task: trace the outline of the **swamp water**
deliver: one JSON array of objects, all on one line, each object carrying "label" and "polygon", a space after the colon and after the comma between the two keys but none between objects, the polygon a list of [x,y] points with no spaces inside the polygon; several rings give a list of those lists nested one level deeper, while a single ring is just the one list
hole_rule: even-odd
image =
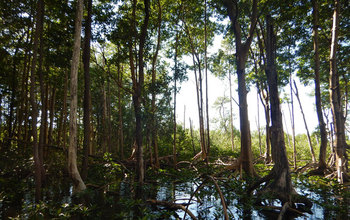
[{"label": "swamp water", "polygon": [[[165,207],[150,205],[141,201],[150,199],[171,202],[182,204],[199,219],[224,219],[221,200],[213,182],[200,182],[203,180],[180,182],[163,178],[145,184],[143,198],[139,200],[134,200],[134,189],[129,179],[119,180],[114,183],[98,188],[91,188],[77,198],[72,200],[72,187],[69,179],[66,178],[60,182],[50,182],[43,191],[44,197],[43,202],[38,205],[33,205],[34,192],[25,190],[11,193],[11,197],[5,192],[1,192],[0,209],[0,218],[7,219],[12,216],[16,219],[30,219],[34,218],[45,219],[62,219],[76,217],[80,219],[132,219],[136,215],[133,207],[141,207],[140,219],[183,219],[185,212],[181,210],[170,210]],[[305,212],[303,216],[291,216],[286,219],[350,219],[350,215],[347,202],[350,197],[341,198],[335,194],[336,190],[332,186],[322,188],[312,187],[312,183],[304,181],[295,180],[296,189],[301,195],[306,195],[313,203],[310,214]],[[225,198],[230,218],[239,219],[277,219],[278,213],[264,210],[254,206],[252,200],[244,197],[244,185],[233,179],[218,182]],[[30,177],[27,181],[28,189],[33,189],[33,181]],[[276,206],[281,205],[273,201],[265,205]],[[187,213],[185,219],[191,219]]]}]

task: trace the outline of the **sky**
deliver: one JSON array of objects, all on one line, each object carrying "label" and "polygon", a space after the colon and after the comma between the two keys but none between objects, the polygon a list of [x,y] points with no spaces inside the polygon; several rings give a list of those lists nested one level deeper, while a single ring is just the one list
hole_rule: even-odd
[{"label": "sky", "polygon": [[[181,89],[177,97],[177,121],[183,123],[185,118],[185,126],[189,128],[189,117],[193,121],[194,127],[199,128],[198,117],[198,113],[194,74],[193,72],[188,72],[189,80],[181,84]],[[229,80],[222,80],[208,73],[209,109],[210,122],[214,117],[219,118],[219,111],[212,106],[218,97],[229,96]],[[310,133],[314,130],[318,122],[317,115],[315,109],[314,98],[310,95],[313,91],[313,87],[305,87],[298,82],[297,83],[301,101]],[[256,89],[252,85],[247,97],[249,115],[250,127],[252,131],[257,130],[257,111],[259,108],[260,122],[260,127],[265,127],[265,117],[262,104],[257,99]],[[295,130],[296,134],[306,133],[305,127],[299,105],[294,97]],[[289,110],[287,104],[282,104],[282,109],[284,116],[284,132],[292,133]],[[237,104],[233,103],[233,115],[234,113],[233,122],[235,127],[239,130],[239,110]],[[232,76],[232,94],[234,99],[238,100],[236,77],[234,73]],[[289,85],[285,88],[283,88],[284,92],[289,93]],[[215,127],[212,122],[209,126]],[[229,103],[227,107],[229,111]]]}]

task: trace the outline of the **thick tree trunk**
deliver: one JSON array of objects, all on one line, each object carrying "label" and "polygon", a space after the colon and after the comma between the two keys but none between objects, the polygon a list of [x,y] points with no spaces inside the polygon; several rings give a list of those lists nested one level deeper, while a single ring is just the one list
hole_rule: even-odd
[{"label": "thick tree trunk", "polygon": [[242,42],[241,29],[238,19],[239,14],[238,3],[237,1],[233,1],[225,0],[223,5],[226,7],[231,23],[231,28],[235,36],[236,52],[236,64],[238,80],[239,111],[240,119],[241,141],[241,150],[240,163],[245,172],[249,175],[256,175],[253,165],[253,158],[251,144],[251,138],[249,121],[248,116],[247,93],[245,75],[245,65],[247,60],[248,54],[249,49],[252,41],[257,21],[257,1],[253,0],[252,7],[252,11],[250,19],[250,23],[249,32],[247,39],[244,43]]},{"label": "thick tree trunk", "polygon": [[91,99],[90,84],[91,86],[90,77],[90,50],[91,32],[91,28],[92,18],[91,20],[92,12],[92,0],[88,0],[86,21],[85,26],[85,33],[84,46],[83,55],[84,77],[84,91],[83,108],[84,114],[83,118],[84,134],[83,147],[84,151],[84,155],[82,165],[82,177],[84,180],[87,178],[88,164],[88,157],[91,146],[91,127],[90,123],[91,105]]},{"label": "thick tree trunk", "polygon": [[249,121],[248,116],[247,94],[245,76],[245,70],[241,68],[239,68],[238,70],[237,68],[238,80],[238,85],[239,107],[240,122],[241,140],[241,151],[240,160],[242,167],[247,174],[250,175],[254,175],[255,173],[254,167],[253,164],[253,157],[251,145],[251,138]]},{"label": "thick tree trunk", "polygon": [[73,52],[71,64],[70,100],[71,98],[70,107],[70,125],[69,138],[68,161],[68,170],[69,174],[73,181],[73,192],[79,192],[86,189],[86,186],[83,181],[78,170],[77,165],[77,109],[78,99],[77,95],[78,85],[78,75],[79,61],[81,38],[81,34],[83,11],[83,0],[77,0],[76,17],[75,26],[74,41]]},{"label": "thick tree trunk", "polygon": [[326,127],[323,116],[321,96],[320,81],[320,66],[319,49],[318,28],[319,24],[319,20],[318,15],[319,15],[318,4],[319,4],[317,0],[313,0],[312,2],[313,10],[313,34],[314,56],[314,66],[315,80],[314,78],[315,84],[315,97],[316,109],[319,123],[321,142],[320,146],[319,163],[319,168],[322,172],[327,167],[326,160],[326,154],[328,141],[327,136],[327,132]]},{"label": "thick tree trunk", "polygon": [[275,62],[276,41],[272,23],[270,22],[271,17],[267,16],[267,40],[266,44],[267,58],[267,62],[266,73],[268,81],[270,95],[271,111],[271,120],[272,124],[271,131],[271,140],[272,158],[275,163],[272,172],[274,172],[274,180],[267,186],[272,190],[273,190],[282,202],[283,203],[290,202],[290,198],[291,193],[295,193],[294,189],[292,185],[289,166],[286,151],[283,128],[279,97],[278,90],[277,74]]},{"label": "thick tree trunk", "polygon": [[335,133],[335,142],[336,160],[336,164],[338,180],[341,183],[348,180],[347,178],[345,166],[346,160],[346,149],[347,145],[345,135],[345,120],[343,115],[342,102],[339,80],[339,76],[337,72],[336,59],[336,53],[338,45],[339,20],[340,8],[340,2],[337,0],[335,0],[333,19],[332,36],[330,56],[330,68],[329,85],[330,99],[333,116],[333,120]]}]

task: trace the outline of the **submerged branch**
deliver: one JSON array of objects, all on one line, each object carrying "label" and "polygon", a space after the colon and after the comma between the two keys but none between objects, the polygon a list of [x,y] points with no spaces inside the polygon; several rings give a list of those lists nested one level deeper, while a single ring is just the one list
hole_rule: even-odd
[{"label": "submerged branch", "polygon": [[152,200],[147,200],[147,202],[153,205],[158,205],[163,206],[169,209],[175,210],[180,209],[182,210],[190,216],[193,220],[197,220],[197,219],[194,214],[183,205],[182,204],[178,204],[165,201],[156,200],[150,199]]}]

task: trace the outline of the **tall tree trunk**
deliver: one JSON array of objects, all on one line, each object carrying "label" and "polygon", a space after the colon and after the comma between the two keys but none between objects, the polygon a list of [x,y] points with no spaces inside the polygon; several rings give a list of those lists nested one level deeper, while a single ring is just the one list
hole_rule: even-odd
[{"label": "tall tree trunk", "polygon": [[83,11],[83,0],[77,0],[76,17],[75,23],[74,42],[72,58],[71,66],[70,97],[71,100],[70,105],[70,125],[69,136],[68,163],[68,170],[69,174],[73,181],[73,192],[79,192],[86,189],[86,186],[83,181],[78,170],[77,165],[77,109],[78,99],[77,95],[78,85],[78,75],[79,61],[81,38],[81,34]]},{"label": "tall tree trunk", "polygon": [[[200,141],[201,151],[193,157],[193,160],[197,160],[200,156],[203,160],[207,160],[207,152],[205,132],[204,125],[203,104],[203,89],[202,70],[201,63],[198,52],[196,50],[192,36],[185,20],[183,18],[183,21],[185,28],[186,33],[189,40],[190,46],[191,48],[192,58],[194,69],[195,81],[196,85],[197,105],[198,109],[199,125],[199,129]],[[197,75],[197,69],[198,71],[198,78]]]},{"label": "tall tree trunk", "polygon": [[[136,124],[135,129],[136,151],[136,179],[139,185],[139,186],[143,185],[144,181],[144,162],[143,153],[142,138],[143,140],[142,131],[142,112],[141,108],[142,100],[142,94],[144,83],[144,48],[147,36],[148,25],[149,21],[150,14],[149,10],[150,4],[150,0],[144,0],[144,10],[145,14],[143,23],[141,28],[141,32],[139,35],[139,40],[138,63],[138,77],[136,77],[135,71],[133,74],[133,100]],[[135,13],[136,7],[136,3],[134,0],[133,7],[133,13]],[[137,192],[137,198],[139,197],[141,192],[141,187]],[[130,48],[130,54],[132,51]],[[129,55],[132,56],[132,54]]]},{"label": "tall tree trunk", "polygon": [[58,146],[62,146],[65,150],[66,148],[66,129],[67,111],[67,102],[68,84],[68,70],[65,70],[64,73],[65,75],[63,93],[63,104],[59,121],[58,126],[58,133],[57,144]]},{"label": "tall tree trunk", "polygon": [[260,157],[262,155],[261,140],[261,136],[260,121],[260,115],[259,100],[259,91],[257,91],[257,125],[258,131],[259,147],[259,153]]},{"label": "tall tree trunk", "polygon": [[[119,116],[118,123],[118,144],[119,142],[118,147],[121,159],[124,159],[124,143],[123,124],[123,115],[122,96],[122,91],[121,87],[118,87],[118,118]],[[120,70],[120,63],[118,63],[118,70],[117,68],[118,80],[121,85],[122,83],[123,75],[123,71]]]},{"label": "tall tree trunk", "polygon": [[[30,105],[28,102],[28,85],[29,79],[30,65],[30,61],[29,48],[26,48],[24,52],[23,65],[23,76],[21,84],[20,103],[19,111],[18,116],[18,139],[23,140],[24,144],[23,149],[26,149],[26,145],[27,141],[26,136],[27,130],[26,132],[27,125],[22,123],[26,120],[27,115],[26,114],[26,109],[28,105]],[[30,37],[31,25],[29,25],[27,30],[26,33],[26,40],[25,44],[30,44]]]},{"label": "tall tree trunk", "polygon": [[[43,34],[41,31],[40,35],[39,56],[38,71],[39,75],[39,79],[41,99],[41,115],[40,126],[39,143],[38,148],[39,146],[39,155],[41,166],[43,166],[44,154],[44,148],[46,147],[47,131],[47,118],[48,120],[47,111],[47,95],[48,97],[47,85],[45,85],[43,73],[43,61],[44,53],[43,48],[44,50],[43,38]],[[42,170],[42,182],[44,179],[45,175],[45,171],[43,168]]]},{"label": "tall tree trunk", "polygon": [[291,107],[288,105],[290,116],[292,128],[292,135],[293,153],[293,157],[294,169],[298,168],[297,167],[297,152],[296,147],[295,130],[295,125],[294,108],[294,104],[293,91],[292,80],[292,76],[290,73],[290,83],[289,81],[290,87],[291,105]]},{"label": "tall tree trunk", "polygon": [[[157,40],[157,44],[155,52],[152,61],[152,88],[153,86],[151,105],[152,111],[151,109],[152,114],[151,131],[151,145],[153,149],[155,162],[155,167],[158,169],[160,166],[159,162],[158,147],[158,129],[156,125],[156,95],[156,66],[158,55],[160,49],[161,35],[162,14],[162,9],[161,5],[160,0],[157,1],[158,9],[158,21]],[[174,138],[175,140],[175,136],[174,134]]]},{"label": "tall tree trunk", "polygon": [[178,64],[177,60],[178,52],[178,33],[176,33],[175,47],[175,51],[174,64],[175,65],[174,72],[174,107],[173,124],[174,122],[173,133],[174,137],[173,142],[173,159],[174,167],[175,169],[177,164],[177,160],[176,153],[177,155],[176,142],[176,134],[177,130],[176,115],[176,101],[177,87],[178,69]]},{"label": "tall tree trunk", "polygon": [[54,86],[52,89],[50,103],[50,122],[48,136],[48,145],[52,145],[53,141],[53,128],[54,120],[55,110],[56,94],[56,89]]},{"label": "tall tree trunk", "polygon": [[193,156],[197,155],[196,154],[194,141],[193,132],[193,128],[192,123],[193,125],[191,118],[189,118],[190,125],[190,129],[191,141],[193,152]]},{"label": "tall tree trunk", "polygon": [[[205,43],[204,47],[205,53],[204,59],[205,67],[205,74],[206,92],[206,125],[207,129],[206,130],[207,134],[206,145],[206,151],[207,149],[206,155],[209,155],[210,147],[210,133],[209,114],[209,110],[208,91],[208,72],[207,51],[207,0],[205,0],[205,8],[204,12],[205,18],[204,24],[205,22],[204,29],[205,27],[204,33],[205,37],[204,41]],[[207,160],[208,162],[208,158],[206,158]]]},{"label": "tall tree trunk", "polygon": [[300,99],[297,86],[294,80],[294,85],[295,89],[294,94],[296,95],[299,105],[303,118],[304,123],[307,134],[308,142],[310,151],[312,158],[313,163],[316,163],[316,159],[312,143],[311,138],[307,124],[305,116]]},{"label": "tall tree trunk", "polygon": [[233,152],[235,147],[234,140],[234,134],[233,117],[233,105],[232,100],[233,102],[232,98],[233,100],[232,93],[232,86],[231,73],[229,73],[229,90],[230,96],[229,94],[230,104],[230,125],[231,141],[231,148]]},{"label": "tall tree trunk", "polygon": [[177,84],[177,79],[176,81],[177,75],[177,69],[175,66],[174,83],[174,106],[173,121],[174,125],[173,130],[173,159],[174,167],[175,169],[177,164],[177,160],[176,153],[177,155],[176,142],[177,124],[176,121],[176,102]]},{"label": "tall tree trunk", "polygon": [[8,137],[6,146],[9,147],[11,146],[12,141],[14,134],[15,119],[16,95],[18,81],[17,78],[17,65],[18,61],[17,54],[19,49],[18,46],[15,50],[15,54],[14,54],[12,67],[11,82],[11,87],[10,85],[11,91],[10,102],[8,106],[9,108],[9,113],[7,125],[8,125],[8,129],[7,133]]},{"label": "tall tree trunk", "polygon": [[333,115],[333,119],[335,134],[335,141],[336,161],[338,181],[342,183],[349,180],[346,174],[345,166],[346,160],[346,149],[347,145],[345,135],[345,120],[343,115],[342,102],[339,80],[339,76],[337,72],[336,59],[336,53],[338,45],[339,20],[340,8],[340,2],[337,0],[335,0],[333,19],[332,36],[330,56],[330,66],[329,87],[331,107]]},{"label": "tall tree trunk", "polygon": [[291,197],[291,193],[295,193],[294,189],[292,185],[289,166],[284,139],[283,124],[278,91],[278,87],[277,74],[275,62],[276,56],[276,40],[275,35],[273,31],[273,25],[271,22],[271,18],[269,15],[266,22],[267,24],[267,39],[266,46],[267,62],[266,73],[268,81],[270,95],[271,111],[271,119],[272,123],[271,132],[271,140],[272,158],[275,163],[271,173],[274,173],[274,181],[268,185],[271,190],[275,192],[278,197],[283,203],[290,202]]},{"label": "tall tree trunk", "polygon": [[107,112],[107,98],[105,84],[104,80],[103,78],[102,91],[101,101],[102,105],[102,122],[101,120],[102,127],[101,144],[101,146],[103,154],[109,151],[107,147],[108,143],[107,139],[108,134],[107,130],[108,126],[107,124],[108,119]]},{"label": "tall tree trunk", "polygon": [[[265,155],[264,153],[265,163],[267,164],[271,162],[270,145],[270,138],[271,134],[270,127],[270,111],[269,98],[270,100],[269,93],[267,86],[268,87],[264,81],[259,81],[257,87],[260,100],[264,108],[265,122],[266,120],[265,130],[266,134],[265,141]],[[259,29],[260,28],[256,28],[258,43],[260,54],[259,64],[260,68],[265,69],[266,60],[265,53],[264,42],[263,44],[264,35],[260,36],[261,35]],[[265,29],[264,28],[261,22],[259,21],[258,22],[261,30]]]},{"label": "tall tree trunk", "polygon": [[251,138],[249,120],[248,116],[247,93],[245,74],[245,65],[248,57],[248,53],[253,37],[257,21],[257,1],[253,0],[252,7],[252,11],[250,21],[249,33],[245,42],[242,42],[241,29],[238,19],[239,14],[238,3],[236,0],[235,1],[225,0],[224,4],[227,10],[231,23],[231,28],[235,36],[236,52],[236,64],[238,80],[239,111],[240,119],[241,141],[241,148],[240,163],[245,172],[249,175],[256,175],[253,165],[253,157],[251,145]]},{"label": "tall tree trunk", "polygon": [[83,108],[84,114],[83,118],[84,136],[83,144],[84,154],[82,165],[82,177],[84,180],[87,178],[88,164],[88,157],[91,146],[91,127],[90,123],[91,107],[91,95],[90,88],[91,90],[90,73],[90,52],[91,48],[90,44],[91,40],[92,7],[92,0],[87,0],[87,13],[85,27],[85,33],[84,44],[83,55],[84,77],[84,91]]},{"label": "tall tree trunk", "polygon": [[319,16],[318,3],[319,5],[318,0],[312,0],[313,14],[313,34],[314,56],[314,70],[315,78],[314,77],[315,84],[315,98],[316,108],[319,124],[321,140],[320,148],[319,161],[319,168],[322,172],[327,167],[326,160],[326,154],[328,141],[327,138],[327,132],[326,127],[323,116],[321,96],[320,81],[320,67],[319,48],[319,44],[318,31],[319,21],[318,14]]},{"label": "tall tree trunk", "polygon": [[33,55],[32,62],[30,80],[30,100],[32,107],[31,118],[32,116],[32,127],[33,149],[34,158],[35,172],[34,176],[35,182],[35,201],[38,203],[41,199],[42,172],[40,171],[42,170],[41,165],[39,153],[38,138],[37,129],[38,107],[36,97],[36,71],[38,51],[39,46],[40,34],[43,29],[43,17],[44,3],[42,0],[38,0],[37,5],[36,25],[34,35]]}]

